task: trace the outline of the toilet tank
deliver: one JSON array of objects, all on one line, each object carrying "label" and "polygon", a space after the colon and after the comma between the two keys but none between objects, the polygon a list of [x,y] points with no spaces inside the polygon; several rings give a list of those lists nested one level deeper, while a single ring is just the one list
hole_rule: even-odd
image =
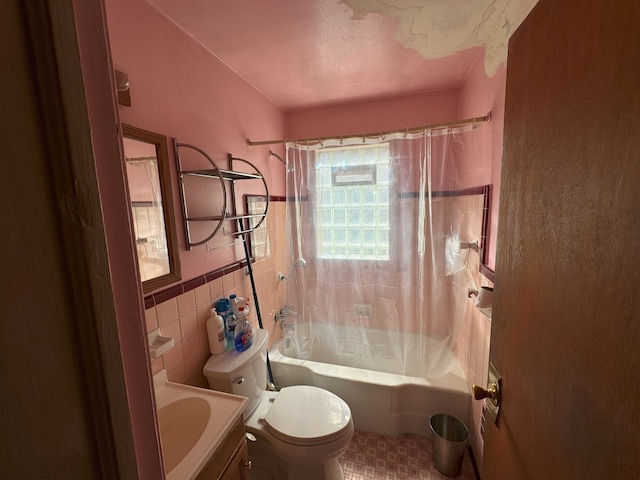
[{"label": "toilet tank", "polygon": [[262,329],[254,329],[252,347],[242,352],[230,351],[217,355],[212,355],[203,368],[203,372],[207,379],[211,389],[243,396],[249,399],[244,411],[245,418],[253,412],[257,406],[267,385],[267,368],[266,363],[268,332]]}]

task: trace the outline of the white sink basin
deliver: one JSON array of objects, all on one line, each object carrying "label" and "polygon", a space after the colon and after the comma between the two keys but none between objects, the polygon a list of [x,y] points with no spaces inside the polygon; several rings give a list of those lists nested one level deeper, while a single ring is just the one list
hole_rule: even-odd
[{"label": "white sink basin", "polygon": [[175,466],[183,460],[196,444],[207,426],[211,410],[208,401],[198,397],[186,397],[166,405],[158,410],[158,418],[161,440],[165,454],[163,459],[166,473],[172,471]]},{"label": "white sink basin", "polygon": [[187,480],[194,479],[202,469],[240,418],[247,402],[245,397],[180,384],[167,381],[165,370],[154,375],[154,384],[158,421],[163,454],[163,461],[167,480]]}]

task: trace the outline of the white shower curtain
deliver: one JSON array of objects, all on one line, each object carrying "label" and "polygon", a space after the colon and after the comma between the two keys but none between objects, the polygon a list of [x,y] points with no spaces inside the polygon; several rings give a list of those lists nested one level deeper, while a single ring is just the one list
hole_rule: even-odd
[{"label": "white shower curtain", "polygon": [[468,259],[468,250],[460,249],[460,242],[481,241],[478,221],[483,206],[461,201],[450,193],[472,186],[465,177],[468,162],[475,161],[471,147],[476,128],[464,128],[374,139],[366,138],[351,142],[336,140],[313,146],[288,144],[287,149],[287,212],[292,260],[288,297],[295,319],[295,327],[287,333],[286,344],[296,357],[366,369],[422,377],[438,377],[448,371],[457,333],[468,303],[465,289],[475,287]]}]

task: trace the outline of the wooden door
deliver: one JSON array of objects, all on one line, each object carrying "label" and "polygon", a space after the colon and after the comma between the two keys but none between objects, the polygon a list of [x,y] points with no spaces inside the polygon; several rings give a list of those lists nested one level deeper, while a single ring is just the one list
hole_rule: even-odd
[{"label": "wooden door", "polygon": [[573,0],[541,0],[510,40],[508,58],[504,150],[492,334],[491,359],[503,377],[503,401],[497,428],[487,421],[482,479],[640,479],[640,2],[634,0],[604,2]]}]

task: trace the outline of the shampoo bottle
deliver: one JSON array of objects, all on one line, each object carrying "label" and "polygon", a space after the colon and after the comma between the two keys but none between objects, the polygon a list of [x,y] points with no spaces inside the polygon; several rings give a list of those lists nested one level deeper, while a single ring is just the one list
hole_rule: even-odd
[{"label": "shampoo bottle", "polygon": [[212,307],[210,316],[206,323],[210,352],[215,355],[224,353],[226,350],[226,342],[223,318],[217,314],[216,309]]}]

